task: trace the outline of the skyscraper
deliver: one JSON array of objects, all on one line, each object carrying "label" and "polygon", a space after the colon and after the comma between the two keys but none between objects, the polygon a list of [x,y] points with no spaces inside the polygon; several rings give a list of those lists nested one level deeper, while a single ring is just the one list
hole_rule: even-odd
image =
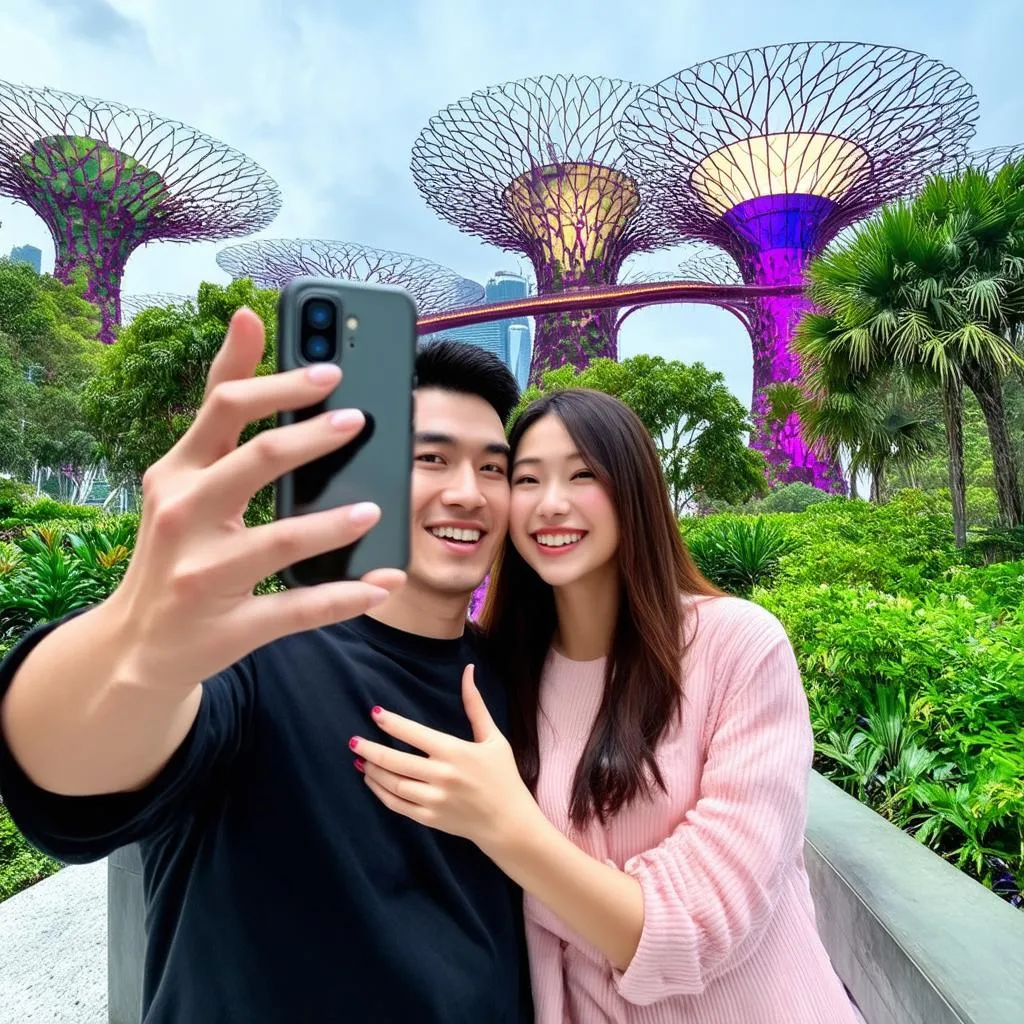
[{"label": "skyscraper", "polygon": [[510,346],[510,366],[521,389],[525,389],[528,383],[530,364],[532,353],[532,344],[528,325],[524,323],[511,322],[508,327]]},{"label": "skyscraper", "polygon": [[40,249],[31,245],[26,244],[12,248],[10,255],[11,261],[26,263],[33,267],[37,274],[41,273],[41,258],[42,254]]},{"label": "skyscraper", "polygon": [[[476,345],[496,355],[512,370],[522,387],[528,378],[531,350],[529,320],[525,316],[497,321],[492,321],[444,331],[444,337]],[[529,280],[519,274],[507,271],[497,271],[485,285],[485,300],[487,304],[510,301],[523,298],[530,294]],[[427,340],[433,335],[426,335],[423,340]],[[525,359],[525,370],[520,368]]]}]

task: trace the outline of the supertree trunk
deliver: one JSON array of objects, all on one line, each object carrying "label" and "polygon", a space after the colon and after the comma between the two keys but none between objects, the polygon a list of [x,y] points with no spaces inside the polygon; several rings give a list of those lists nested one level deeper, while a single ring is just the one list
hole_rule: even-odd
[{"label": "supertree trunk", "polygon": [[770,483],[780,484],[803,482],[831,493],[847,494],[847,485],[838,460],[835,456],[823,458],[807,444],[802,435],[799,414],[793,413],[782,423],[766,424],[768,407],[767,390],[773,384],[795,381],[800,375],[799,358],[791,351],[790,343],[800,318],[812,308],[803,296],[753,300],[752,305],[753,384],[751,409],[754,428],[751,437],[751,446],[766,455]]},{"label": "supertree trunk", "polygon": [[112,244],[108,248],[96,249],[74,246],[74,239],[69,246],[63,239],[56,247],[54,277],[66,284],[72,284],[76,270],[84,270],[86,277],[85,298],[99,309],[101,322],[98,339],[107,345],[116,341],[115,327],[121,323],[120,285],[127,260],[136,246],[135,242]]},{"label": "supertree trunk", "polygon": [[[847,494],[847,485],[836,455],[812,449],[803,438],[798,414],[792,413],[783,424],[766,424],[767,390],[773,384],[796,381],[800,376],[799,358],[792,350],[792,341],[801,317],[813,307],[804,294],[756,299],[752,301],[753,390],[751,407],[754,426],[750,444],[765,454],[769,467],[769,482],[781,484],[803,482],[831,493]],[[760,285],[803,284],[806,268],[818,245],[819,226],[826,221],[835,204],[825,198],[810,196],[765,196],[740,204],[724,216],[742,244],[738,251],[740,269],[747,283]]]},{"label": "supertree trunk", "polygon": [[[529,381],[538,385],[544,372],[567,365],[581,371],[595,358],[617,358],[617,333],[618,307],[604,309],[554,313],[537,317],[535,337]],[[608,271],[592,268],[568,281],[542,265],[537,267],[538,291],[544,295],[615,283],[618,267],[613,267]]]}]

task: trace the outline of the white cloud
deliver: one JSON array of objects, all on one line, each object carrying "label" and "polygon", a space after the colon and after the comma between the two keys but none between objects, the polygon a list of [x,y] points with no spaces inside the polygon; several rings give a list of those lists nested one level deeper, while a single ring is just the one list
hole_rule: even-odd
[{"label": "white cloud", "polygon": [[[1016,77],[1020,0],[993,0],[968,7],[952,0],[867,1],[835,11],[794,0],[765,4],[751,0],[659,0],[627,5],[620,0],[562,0],[557,4],[503,4],[488,0],[429,0],[352,5],[344,0],[25,0],[0,0],[0,78],[54,87],[146,107],[221,139],[263,164],[282,186],[282,214],[262,235],[335,237],[414,252],[479,279],[522,261],[462,234],[432,213],[415,189],[408,166],[412,140],[435,111],[476,89],[519,77],[561,72],[603,74],[652,83],[692,63],[749,46],[806,38],[858,38],[924,50],[956,66],[975,83],[984,101],[979,143],[1021,142],[1020,90]],[[622,354],[644,351],[704,362],[723,371],[738,397],[750,401],[750,343],[730,314],[702,307],[662,307],[634,315],[623,330]],[[125,292],[192,292],[201,280],[226,280],[213,258],[224,242],[198,245],[155,244],[135,252],[124,275]],[[0,252],[27,241],[39,246],[52,267],[52,244],[38,217],[0,198]],[[643,257],[641,263],[654,269],[674,269],[677,252]]]}]

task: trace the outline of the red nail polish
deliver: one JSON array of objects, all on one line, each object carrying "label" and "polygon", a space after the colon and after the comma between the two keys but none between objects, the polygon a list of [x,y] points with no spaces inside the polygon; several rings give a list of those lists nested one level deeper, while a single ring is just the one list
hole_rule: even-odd
[{"label": "red nail polish", "polygon": [[357,758],[354,762],[356,769],[361,772],[365,772],[365,762],[362,758]]},{"label": "red nail polish", "polygon": [[377,716],[381,714],[383,709],[379,706],[372,707],[371,713],[373,716]]},{"label": "red nail polish", "polygon": [[360,737],[352,737],[349,742],[350,749],[355,750],[358,745],[360,741]]}]

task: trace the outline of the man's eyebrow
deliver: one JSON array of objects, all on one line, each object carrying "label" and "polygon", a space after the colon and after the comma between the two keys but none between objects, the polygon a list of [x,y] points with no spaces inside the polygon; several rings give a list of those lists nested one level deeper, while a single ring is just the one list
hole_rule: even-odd
[{"label": "man's eyebrow", "polygon": [[[415,444],[428,445],[435,445],[449,447],[456,447],[459,443],[454,436],[448,434],[435,432],[419,432],[415,434]],[[510,448],[508,444],[500,442],[492,442],[484,445],[484,451],[488,454],[498,455],[506,458],[510,457]]]}]

